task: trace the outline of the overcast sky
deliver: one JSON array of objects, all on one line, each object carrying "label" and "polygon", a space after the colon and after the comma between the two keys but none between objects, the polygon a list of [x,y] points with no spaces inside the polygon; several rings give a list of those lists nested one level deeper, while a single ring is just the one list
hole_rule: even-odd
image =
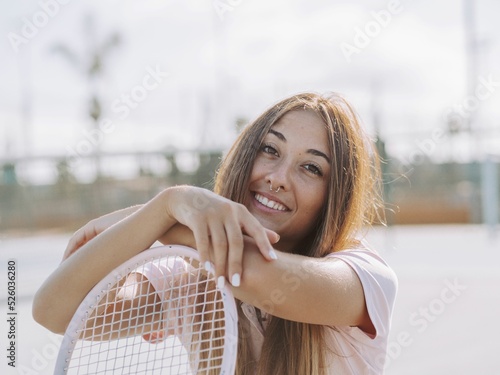
[{"label": "overcast sky", "polygon": [[[387,138],[391,152],[408,153],[415,146],[408,142],[410,132],[420,139],[429,139],[436,129],[446,129],[445,114],[467,101],[464,0],[419,1],[255,0],[200,0],[88,1],[48,0],[16,2],[0,0],[0,157],[32,154],[66,154],[69,147],[75,149],[87,139],[84,133],[94,126],[87,113],[90,84],[84,73],[91,46],[101,46],[116,32],[122,41],[104,57],[104,74],[95,84],[103,101],[103,135],[100,145],[106,151],[156,150],[168,147],[227,147],[235,137],[235,118],[252,119],[272,103],[287,95],[302,91],[338,91],[353,102],[368,129],[372,132],[374,107],[380,119],[380,132]],[[475,84],[483,85],[479,108],[461,113],[473,117],[477,128],[498,129],[500,125],[500,26],[496,16],[500,13],[500,2],[493,0],[469,0],[475,10],[475,21],[478,44],[476,76],[482,78]],[[53,50],[61,44],[72,51],[79,66]],[[487,148],[498,147],[489,139],[500,138],[499,131],[481,145]],[[84,26],[87,15],[93,16],[92,33]],[[469,106],[477,104],[469,97]],[[450,151],[442,144],[442,152]]]}]

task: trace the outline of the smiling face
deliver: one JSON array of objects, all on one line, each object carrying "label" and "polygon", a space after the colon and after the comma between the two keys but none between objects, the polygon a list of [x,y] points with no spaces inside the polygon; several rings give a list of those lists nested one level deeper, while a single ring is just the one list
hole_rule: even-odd
[{"label": "smiling face", "polygon": [[[301,110],[289,112],[273,125],[263,140],[254,163],[249,182],[249,195],[246,201],[247,208],[259,221],[262,225],[277,232],[282,237],[276,246],[280,250],[288,251],[310,232],[322,207],[325,203],[330,175],[330,154],[328,144],[327,131],[323,122],[317,115],[310,111]],[[273,190],[269,190],[271,183]]]},{"label": "smiling face", "polygon": [[[281,238],[277,245],[277,249],[314,257],[322,257],[332,252],[358,246],[359,242],[356,235],[363,226],[375,222],[384,222],[380,172],[376,149],[364,131],[354,109],[343,97],[335,93],[320,94],[314,93],[301,93],[284,99],[271,106],[244,128],[222,162],[215,179],[214,191],[224,197],[245,205],[263,225],[278,232]],[[325,154],[331,163],[324,159],[321,153]],[[322,167],[320,175],[315,167]],[[268,190],[271,182],[274,191]]]}]

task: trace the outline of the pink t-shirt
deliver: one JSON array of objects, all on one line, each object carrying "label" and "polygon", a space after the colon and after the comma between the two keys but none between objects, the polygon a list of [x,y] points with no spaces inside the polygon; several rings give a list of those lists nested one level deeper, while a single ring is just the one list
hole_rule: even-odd
[{"label": "pink t-shirt", "polygon": [[[330,327],[325,327],[325,336],[330,354],[327,360],[328,374],[359,374],[368,375],[383,374],[388,338],[391,322],[391,318],[397,290],[397,279],[395,273],[375,251],[362,248],[333,253],[327,256],[345,262],[356,272],[363,286],[368,312],[376,331],[376,335],[370,335],[355,327],[344,326]],[[267,316],[263,312],[264,326],[260,323],[254,307],[242,302],[242,311],[250,323],[250,338],[252,345],[253,352],[258,358],[264,339],[265,323]],[[171,273],[174,269],[179,270],[185,267],[182,263],[175,262],[170,264],[152,264],[146,267],[141,273],[152,280],[158,280],[157,276]],[[151,282],[161,297],[166,286]],[[168,334],[174,333],[167,328]],[[175,333],[183,335],[180,331]]]},{"label": "pink t-shirt", "polygon": [[358,275],[363,287],[368,312],[376,331],[375,335],[370,335],[355,327],[341,326],[327,329],[327,339],[336,354],[332,357],[331,374],[383,374],[389,333],[391,324],[391,320],[397,289],[397,279],[394,272],[376,252],[366,249],[355,249],[332,253],[328,257],[339,259],[347,263]]},{"label": "pink t-shirt", "polygon": [[[397,279],[394,272],[376,252],[364,248],[359,249],[347,250],[330,254],[326,257],[342,260],[347,263],[356,272],[363,286],[368,313],[376,330],[376,335],[370,335],[355,327],[344,326],[330,327],[325,327],[325,339],[331,354],[327,360],[327,374],[345,375],[352,374],[375,375],[383,374],[392,313],[397,290]],[[260,324],[253,306],[243,303],[242,310],[244,314],[250,322],[250,334],[253,352],[259,357],[264,338],[265,327]],[[265,313],[263,318],[267,320]]]}]

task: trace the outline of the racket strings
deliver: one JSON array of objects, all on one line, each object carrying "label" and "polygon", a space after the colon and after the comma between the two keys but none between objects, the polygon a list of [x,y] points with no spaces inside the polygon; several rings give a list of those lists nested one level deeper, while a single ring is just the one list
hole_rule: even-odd
[{"label": "racket strings", "polygon": [[67,374],[219,374],[223,360],[225,341],[225,315],[222,294],[217,288],[213,275],[207,273],[199,267],[198,262],[188,257],[171,256],[160,259],[150,259],[130,268],[126,274],[116,275],[116,281],[107,285],[90,305],[74,336],[80,338],[75,344],[67,369]]},{"label": "racket strings", "polygon": [[215,374],[221,366],[223,355],[224,344],[225,322],[223,311],[222,301],[217,298],[217,291],[214,284],[210,284],[201,274],[201,279],[196,284],[197,288],[204,288],[196,293],[197,298],[196,305],[197,312],[194,317],[195,321],[193,328],[196,336],[197,348],[191,347],[191,353],[198,353],[199,357],[200,363],[198,368],[204,369],[206,374]]}]

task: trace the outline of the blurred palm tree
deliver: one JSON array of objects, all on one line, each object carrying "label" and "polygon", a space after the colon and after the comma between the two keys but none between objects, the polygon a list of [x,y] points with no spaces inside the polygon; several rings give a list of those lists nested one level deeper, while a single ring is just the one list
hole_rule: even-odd
[{"label": "blurred palm tree", "polygon": [[[105,73],[106,69],[104,61],[108,58],[111,52],[123,42],[119,33],[115,31],[105,38],[98,39],[96,35],[96,26],[93,14],[86,14],[84,21],[84,33],[86,37],[86,52],[76,51],[71,45],[60,43],[53,46],[51,51],[61,55],[84,76],[89,85],[88,108],[88,113],[93,122],[93,127],[97,132],[99,125],[99,121],[102,116],[102,102],[101,95],[99,91],[99,83]],[[96,171],[96,179],[100,179],[102,176],[100,159],[101,157],[101,143],[99,139],[95,144],[94,154]]]}]

